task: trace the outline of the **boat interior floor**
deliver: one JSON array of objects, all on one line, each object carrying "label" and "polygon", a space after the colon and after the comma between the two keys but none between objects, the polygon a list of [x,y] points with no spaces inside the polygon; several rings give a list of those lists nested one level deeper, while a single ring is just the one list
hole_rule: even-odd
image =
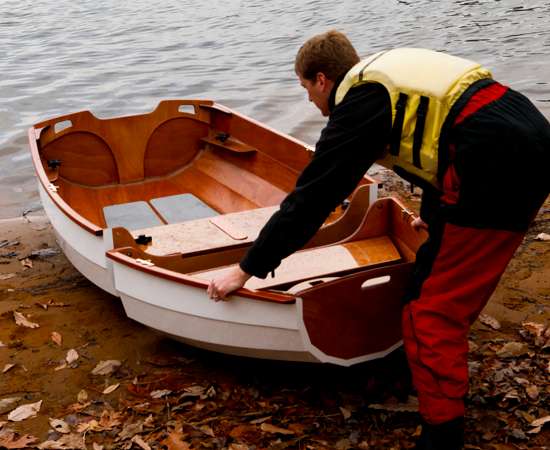
[{"label": "boat interior floor", "polygon": [[[131,227],[131,233],[134,238],[144,235],[151,238],[151,242],[146,249],[147,253],[158,256],[179,253],[186,254],[234,246],[249,243],[255,240],[264,225],[279,207],[275,206],[213,216],[198,218],[177,223],[158,224],[144,228]],[[195,212],[199,217],[208,213],[204,204],[200,208],[196,208]]]}]

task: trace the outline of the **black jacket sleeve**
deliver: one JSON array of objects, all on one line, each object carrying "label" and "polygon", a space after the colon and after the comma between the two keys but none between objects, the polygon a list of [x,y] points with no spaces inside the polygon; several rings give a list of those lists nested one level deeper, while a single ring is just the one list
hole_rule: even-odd
[{"label": "black jacket sleeve", "polygon": [[274,214],[261,231],[258,237],[242,260],[240,266],[246,273],[263,278],[280,264],[281,260],[299,249],[309,241],[334,209],[347,197],[351,194],[365,173],[375,160],[379,158],[388,141],[391,128],[391,106],[388,92],[379,84],[365,84],[350,90],[342,102],[332,110],[327,125],[322,131],[313,158],[298,178],[295,188],[282,202],[279,211]]}]

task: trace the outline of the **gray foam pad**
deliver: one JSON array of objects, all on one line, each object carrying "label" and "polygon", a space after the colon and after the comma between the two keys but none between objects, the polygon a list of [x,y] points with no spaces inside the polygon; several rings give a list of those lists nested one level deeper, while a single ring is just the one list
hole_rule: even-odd
[{"label": "gray foam pad", "polygon": [[218,213],[192,194],[179,194],[177,195],[163,197],[151,200],[151,203],[154,207],[161,215],[167,223],[178,223],[190,220],[210,217],[218,215]]},{"label": "gray foam pad", "polygon": [[129,203],[107,206],[103,208],[104,217],[108,227],[112,228],[117,227],[123,227],[129,230],[134,230],[162,225],[162,222],[148,204],[144,201],[138,201]]}]

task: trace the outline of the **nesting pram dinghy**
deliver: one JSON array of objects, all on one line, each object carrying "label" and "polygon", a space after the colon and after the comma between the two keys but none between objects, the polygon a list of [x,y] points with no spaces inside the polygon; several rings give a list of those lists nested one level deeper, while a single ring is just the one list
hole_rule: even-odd
[{"label": "nesting pram dinghy", "polygon": [[272,278],[252,279],[227,302],[216,303],[207,299],[206,288],[210,279],[237,264],[286,194],[292,190],[298,175],[311,158],[311,150],[304,144],[211,101],[163,100],[152,113],[102,120],[85,111],[41,122],[29,130],[29,140],[42,202],[65,254],[78,270],[101,288],[121,298],[128,317],[192,345],[226,353],[256,357],[349,365],[385,355],[400,344],[400,300],[418,247],[427,237],[411,228],[412,214],[393,198],[375,200],[377,184],[366,176],[350,199],[349,207],[335,212],[304,249],[285,259]]}]

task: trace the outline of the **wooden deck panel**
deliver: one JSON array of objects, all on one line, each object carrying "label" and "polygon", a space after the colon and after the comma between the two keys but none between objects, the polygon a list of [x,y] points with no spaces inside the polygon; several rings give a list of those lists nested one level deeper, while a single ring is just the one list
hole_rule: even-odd
[{"label": "wooden deck panel", "polygon": [[[144,234],[152,237],[152,244],[147,248],[147,252],[156,255],[164,255],[176,253],[188,253],[217,248],[221,249],[238,244],[253,242],[261,229],[278,207],[268,207],[253,210],[228,214],[211,218],[193,220],[177,224],[169,224],[161,226],[136,230],[131,233],[135,237]],[[240,234],[247,237],[244,239],[236,239],[229,233],[222,230],[224,223],[229,230],[238,230]],[[222,227],[215,225],[213,221],[222,221]]]},{"label": "wooden deck panel", "polygon": [[[269,276],[265,279],[251,278],[244,286],[249,289],[268,289],[277,286],[292,283],[297,283],[307,279],[330,276],[337,273],[350,271],[384,263],[390,263],[398,261],[401,257],[390,238],[386,236],[383,236],[364,240],[300,251],[286,258],[275,271],[275,277]],[[215,278],[231,270],[234,266],[226,267],[188,274],[198,278],[208,280]]]}]

